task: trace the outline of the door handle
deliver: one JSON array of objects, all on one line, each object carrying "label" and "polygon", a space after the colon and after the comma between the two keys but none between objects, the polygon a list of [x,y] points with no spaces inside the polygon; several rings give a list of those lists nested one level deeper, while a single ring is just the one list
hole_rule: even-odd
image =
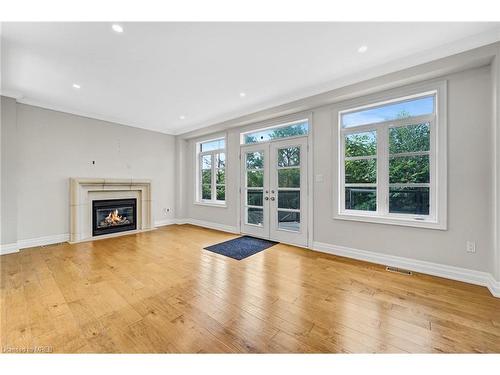
[{"label": "door handle", "polygon": [[267,201],[268,199],[269,201],[269,197],[265,196],[267,197],[263,198]]},{"label": "door handle", "polygon": [[273,201],[275,200],[275,197],[272,197],[270,198],[272,202]]}]

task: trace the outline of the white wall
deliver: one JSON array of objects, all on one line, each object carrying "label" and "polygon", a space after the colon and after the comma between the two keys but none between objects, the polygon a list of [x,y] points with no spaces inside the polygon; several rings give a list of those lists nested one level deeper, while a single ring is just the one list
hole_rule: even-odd
[{"label": "white wall", "polygon": [[[174,218],[175,194],[175,137],[167,135],[41,108],[17,103],[17,142],[10,139],[11,147],[15,147],[17,160],[17,194],[11,194],[8,199],[15,199],[17,195],[17,240],[22,241],[41,237],[63,235],[69,233],[69,177],[147,178],[152,180],[153,212],[155,222]],[[2,220],[12,223],[16,218],[2,215]],[[162,213],[163,208],[171,208],[167,216]]]},{"label": "white wall", "polygon": [[498,282],[500,290],[500,44],[497,47],[497,53],[492,63],[492,91],[493,119],[492,124],[494,137],[492,137],[494,152],[493,188],[496,194],[495,194],[493,202],[494,208],[494,217],[493,224],[495,229],[494,232],[494,252],[492,255],[492,263],[495,267],[495,277]]},{"label": "white wall", "polygon": [[[493,199],[492,178],[493,160],[491,116],[492,111],[491,96],[491,73],[489,65],[443,76],[448,81],[448,227],[446,231],[379,224],[345,221],[333,219],[333,187],[336,182],[337,164],[334,160],[337,149],[331,105],[313,109],[313,153],[314,175],[322,174],[325,182],[314,184],[314,241],[317,242],[455,266],[492,273],[493,228],[492,224],[493,210],[491,203]],[[194,203],[195,143],[202,139],[213,138],[217,133],[187,140],[185,153],[186,187],[187,196],[185,202],[188,218],[210,222],[238,228],[239,133],[247,128],[232,128],[227,131],[228,160],[227,165],[228,183],[227,208],[199,206]],[[465,252],[465,240],[477,241],[477,251],[474,255]]]},{"label": "white wall", "polygon": [[16,100],[2,96],[0,109],[1,111],[1,129],[0,133],[1,139],[1,202],[1,224],[0,243],[3,245],[16,243],[17,239],[17,177],[16,179],[17,170],[16,159],[17,151],[16,147],[17,143],[17,115]]},{"label": "white wall", "polygon": [[186,206],[184,203],[186,200],[186,191],[185,186],[186,182],[186,177],[189,172],[185,170],[185,162],[187,142],[181,138],[177,137],[175,146],[175,158],[176,156],[175,165],[175,198],[175,218],[183,218],[187,217],[186,210]]}]

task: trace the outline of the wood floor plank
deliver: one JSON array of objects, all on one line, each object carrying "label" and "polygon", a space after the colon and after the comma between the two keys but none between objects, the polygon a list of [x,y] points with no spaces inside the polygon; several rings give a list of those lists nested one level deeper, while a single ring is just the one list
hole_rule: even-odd
[{"label": "wood floor plank", "polygon": [[421,274],[405,276],[387,272],[382,266],[280,244],[240,261],[207,251],[204,247],[237,237],[231,234],[189,225],[175,225],[144,233],[72,245],[64,244],[27,249],[0,257],[0,337],[3,350],[29,350],[35,347],[46,347],[49,352],[78,353],[326,353],[472,352],[500,353],[500,300],[491,296],[486,288]]}]

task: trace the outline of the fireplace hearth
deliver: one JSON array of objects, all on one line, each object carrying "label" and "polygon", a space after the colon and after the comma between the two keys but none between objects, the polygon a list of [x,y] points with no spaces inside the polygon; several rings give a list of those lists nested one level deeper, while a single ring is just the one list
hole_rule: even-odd
[{"label": "fireplace hearth", "polygon": [[96,236],[132,230],[137,230],[137,202],[135,198],[132,199],[118,199],[96,200],[92,200],[92,235]]}]

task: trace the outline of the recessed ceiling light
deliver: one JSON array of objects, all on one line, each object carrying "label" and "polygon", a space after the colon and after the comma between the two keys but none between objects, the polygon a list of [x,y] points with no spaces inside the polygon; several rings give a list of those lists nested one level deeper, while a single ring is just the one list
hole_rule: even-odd
[{"label": "recessed ceiling light", "polygon": [[122,33],[123,31],[123,27],[121,25],[117,24],[113,24],[112,27],[113,31],[114,31],[118,33]]},{"label": "recessed ceiling light", "polygon": [[82,87],[78,84],[75,83],[71,86],[76,89],[80,89]]},{"label": "recessed ceiling light", "polygon": [[367,51],[368,47],[365,45],[363,45],[359,47],[358,50],[359,53],[365,53]]},{"label": "recessed ceiling light", "polygon": [[183,115],[179,116],[180,121],[181,120],[184,120],[186,117]]},{"label": "recessed ceiling light", "polygon": [[241,97],[245,97],[246,95],[246,93],[244,92],[240,92],[239,96]]}]

